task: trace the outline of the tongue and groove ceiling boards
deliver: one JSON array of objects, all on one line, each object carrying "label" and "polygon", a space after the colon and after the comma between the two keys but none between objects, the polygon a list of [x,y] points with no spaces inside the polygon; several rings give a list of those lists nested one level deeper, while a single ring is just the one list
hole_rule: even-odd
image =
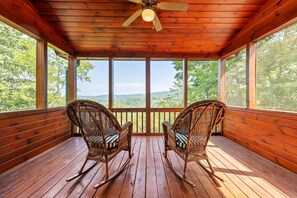
[{"label": "tongue and groove ceiling boards", "polygon": [[164,0],[164,2],[177,2],[188,3],[190,8],[185,12],[173,11],[154,9],[163,27],[162,31],[156,32],[152,23],[144,22],[140,16],[127,27],[121,25],[136,11],[141,9],[141,5],[125,0],[46,0],[30,0],[30,2],[39,14],[54,30],[57,34],[61,35],[70,46],[78,55],[117,56],[143,56],[147,55],[168,56],[208,57],[213,58],[218,57],[234,37],[251,19],[262,7],[266,2],[266,0]]}]

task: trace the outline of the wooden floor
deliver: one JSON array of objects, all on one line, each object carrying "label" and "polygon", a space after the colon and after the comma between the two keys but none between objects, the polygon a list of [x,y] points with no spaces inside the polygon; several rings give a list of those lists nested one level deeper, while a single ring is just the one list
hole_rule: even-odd
[{"label": "wooden floor", "polygon": [[[92,187],[103,178],[105,169],[100,164],[94,167],[89,173],[82,177],[67,183],[66,179],[77,172],[81,165],[87,152],[86,147],[81,137],[75,137],[20,165],[0,175],[0,197],[106,197],[226,197],[297,197],[297,175],[232,142],[224,137],[214,136],[208,146],[208,153],[217,175],[225,179],[225,182],[218,182],[221,186],[217,187],[214,183],[195,162],[191,162],[187,169],[188,176],[198,187],[192,188],[177,179],[169,169],[161,154],[163,150],[163,141],[162,137],[133,137],[133,149],[134,155],[128,167],[115,181],[96,190]],[[116,170],[127,158],[127,154],[123,152],[116,157],[110,165],[112,170]],[[182,161],[171,151],[170,158],[175,165],[176,169],[181,170],[182,166]]]}]

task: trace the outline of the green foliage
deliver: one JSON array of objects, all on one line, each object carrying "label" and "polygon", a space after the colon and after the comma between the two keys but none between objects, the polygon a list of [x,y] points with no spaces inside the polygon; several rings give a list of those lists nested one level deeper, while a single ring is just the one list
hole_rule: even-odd
[{"label": "green foliage", "polygon": [[36,71],[35,67],[36,63],[36,41],[21,33],[11,28],[4,23],[0,22],[0,77],[1,81],[0,86],[0,91],[1,95],[0,102],[0,112],[7,111],[16,110],[31,109],[35,108],[35,94],[36,80],[35,75]]},{"label": "green foliage", "polygon": [[[1,22],[0,23],[0,83],[0,91],[1,95],[0,100],[0,112],[17,110],[34,109],[36,106],[36,40],[33,39]],[[49,48],[48,53],[48,95],[49,107],[58,106],[65,106],[65,87],[66,83],[65,79],[66,77],[65,73],[68,65],[67,60],[57,56],[53,50]],[[88,71],[94,67],[91,63],[86,62],[80,66],[78,70],[78,76],[81,80],[86,81],[91,80],[88,76]]]},{"label": "green foliage", "polygon": [[192,104],[192,103],[197,101],[211,99],[215,100],[218,99],[218,65],[217,61],[189,61],[188,64],[188,104]]},{"label": "green foliage", "polygon": [[[188,61],[188,103],[190,104],[194,102],[199,100],[212,99],[217,99],[218,97],[217,89],[218,85],[217,82],[218,70],[217,61]],[[174,67],[177,72],[175,76],[175,80],[174,85],[170,90],[170,94],[159,103],[164,107],[183,107],[183,63],[180,61],[174,61]]]},{"label": "green foliage", "polygon": [[297,23],[264,39],[257,43],[257,93],[257,108],[272,109],[292,111],[297,111],[297,42]]},{"label": "green foliage", "polygon": [[227,104],[229,105],[245,107],[246,105],[246,54],[246,50],[244,49],[239,52],[236,56],[237,57],[227,60],[226,70],[226,92]]}]

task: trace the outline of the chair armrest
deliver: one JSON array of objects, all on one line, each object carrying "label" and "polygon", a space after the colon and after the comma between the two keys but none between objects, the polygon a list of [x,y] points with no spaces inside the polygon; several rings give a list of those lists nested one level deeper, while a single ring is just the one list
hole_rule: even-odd
[{"label": "chair armrest", "polygon": [[[126,123],[122,125],[122,130],[126,130],[127,129],[131,126],[133,125],[133,123],[129,121],[127,122]],[[131,131],[132,133],[132,130]]]},{"label": "chair armrest", "polygon": [[166,121],[165,121],[161,124],[163,125],[163,129],[165,138],[169,138],[167,137],[171,138],[174,137],[174,131],[172,129],[172,124],[170,122]]},{"label": "chair armrest", "polygon": [[172,124],[170,122],[166,121],[165,120],[162,124],[164,128],[165,126],[167,130],[171,130],[172,126]]},{"label": "chair armrest", "polygon": [[121,126],[122,130],[121,132],[120,130],[119,137],[120,141],[123,140],[127,139],[129,143],[130,144],[132,133],[133,123],[129,121],[127,122]]}]

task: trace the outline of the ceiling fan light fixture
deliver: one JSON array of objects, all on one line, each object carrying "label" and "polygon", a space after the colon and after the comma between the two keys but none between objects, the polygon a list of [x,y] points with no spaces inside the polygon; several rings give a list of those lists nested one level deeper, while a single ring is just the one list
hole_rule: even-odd
[{"label": "ceiling fan light fixture", "polygon": [[154,10],[153,10],[149,8],[144,8],[146,9],[143,9],[142,13],[142,17],[145,22],[151,22],[153,21],[155,17],[155,13]]}]

